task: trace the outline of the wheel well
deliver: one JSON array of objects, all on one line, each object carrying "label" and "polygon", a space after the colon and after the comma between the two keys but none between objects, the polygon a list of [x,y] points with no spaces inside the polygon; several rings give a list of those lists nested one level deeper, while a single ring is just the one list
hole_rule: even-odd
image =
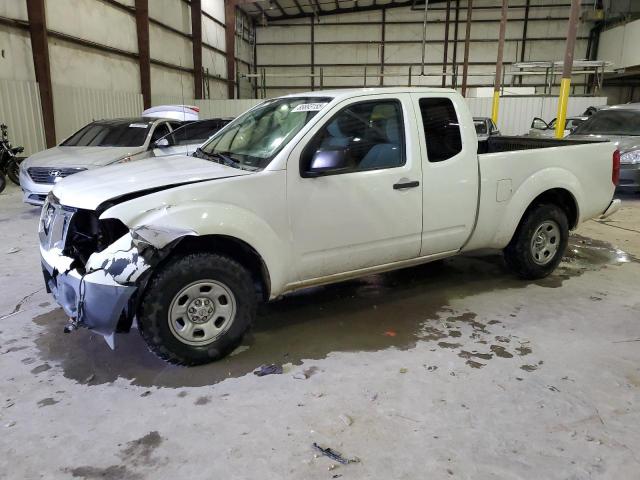
[{"label": "wheel well", "polygon": [[570,230],[574,229],[577,225],[578,221],[578,210],[576,201],[572,194],[568,191],[562,188],[556,188],[545,191],[533,200],[525,212],[525,215],[534,207],[541,204],[552,204],[561,208],[566,214]]},{"label": "wheel well", "polygon": [[270,279],[267,267],[264,261],[260,255],[255,249],[245,242],[236,238],[222,235],[206,235],[202,236],[184,236],[172,250],[170,256],[177,254],[183,254],[201,252],[211,252],[220,253],[232,258],[248,269],[254,280],[259,295],[265,300],[269,298],[270,290]]}]

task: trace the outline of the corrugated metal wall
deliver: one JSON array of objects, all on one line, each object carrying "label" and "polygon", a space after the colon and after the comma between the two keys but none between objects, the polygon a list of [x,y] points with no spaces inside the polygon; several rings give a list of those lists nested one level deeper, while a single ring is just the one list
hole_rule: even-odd
[{"label": "corrugated metal wall", "polygon": [[56,137],[59,142],[92,121],[106,118],[129,117],[139,117],[143,109],[143,102],[142,95],[137,93],[123,92],[63,86],[54,84],[53,89],[55,121],[56,125]]},{"label": "corrugated metal wall", "polygon": [[5,123],[9,129],[9,137],[13,145],[24,145],[26,155],[45,149],[45,142],[40,103],[39,92],[37,82],[17,81],[0,79],[0,123]]},{"label": "corrugated metal wall", "polygon": [[[520,135],[528,132],[533,118],[538,117],[548,122],[557,116],[557,98],[553,97],[505,97],[500,99],[498,126],[503,135]],[[590,106],[607,105],[607,97],[570,97],[568,106],[567,115],[572,116],[580,115]],[[492,98],[468,98],[467,102],[473,116],[491,117],[492,107]]]},{"label": "corrugated metal wall", "polygon": [[[143,109],[142,94],[91,89],[54,85],[53,90],[57,138],[59,142],[92,120],[140,115]],[[33,82],[0,80],[0,121],[8,124],[10,136],[14,144],[24,146],[27,155],[45,149],[44,135],[37,84]],[[501,99],[498,125],[502,133],[508,135],[520,135],[528,132],[532,119],[537,116],[548,122],[556,116],[557,97],[505,97]],[[153,105],[168,104],[187,104],[200,106],[200,118],[227,117],[235,117],[262,101],[253,99],[229,100],[206,100],[184,99],[178,96],[158,96],[153,98]],[[607,97],[570,97],[567,115],[579,115],[589,106],[607,104]],[[467,101],[473,116],[491,116],[492,98],[469,98]]]}]

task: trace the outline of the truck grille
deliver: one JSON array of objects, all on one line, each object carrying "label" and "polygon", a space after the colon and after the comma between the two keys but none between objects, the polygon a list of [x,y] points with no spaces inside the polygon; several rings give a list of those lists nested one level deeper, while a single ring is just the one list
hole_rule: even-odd
[{"label": "truck grille", "polygon": [[29,175],[34,182],[42,184],[55,184],[56,179],[63,178],[87,169],[83,168],[66,168],[44,167],[32,167],[27,170]]},{"label": "truck grille", "polygon": [[75,212],[75,209],[60,205],[56,198],[52,196],[45,201],[42,211],[39,224],[39,237],[41,246],[47,251],[56,248],[61,250],[65,247],[65,243],[68,229],[71,220]]}]

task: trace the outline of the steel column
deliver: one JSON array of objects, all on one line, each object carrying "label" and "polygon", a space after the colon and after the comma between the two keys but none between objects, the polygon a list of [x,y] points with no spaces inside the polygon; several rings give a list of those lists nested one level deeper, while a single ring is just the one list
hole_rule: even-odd
[{"label": "steel column", "polygon": [[567,107],[571,84],[571,77],[577,29],[581,4],[581,0],[572,0],[570,15],[567,31],[566,44],[562,75],[558,105],[558,110],[556,124],[555,135],[558,139],[563,138]]},{"label": "steel column", "polygon": [[196,99],[203,99],[203,79],[202,56],[202,17],[201,0],[191,0],[190,6],[191,10],[191,24],[192,38],[193,58],[194,80],[194,93]]},{"label": "steel column", "polygon": [[500,93],[502,78],[504,44],[508,11],[508,0],[502,0],[501,20],[500,25],[498,50],[497,55],[496,70],[494,88],[492,110],[492,119],[494,123],[497,123],[498,119]]},{"label": "steel column", "polygon": [[38,84],[46,145],[50,148],[56,145],[55,123],[54,112],[52,87],[50,67],[48,45],[44,0],[27,0],[27,9],[33,61],[36,80]]},{"label": "steel column", "polygon": [[455,0],[455,13],[454,36],[453,48],[452,71],[453,74],[452,79],[452,88],[457,88],[457,57],[459,29],[459,18],[460,4],[460,0]]},{"label": "steel column", "polygon": [[443,73],[441,85],[442,89],[446,87],[446,82],[447,78],[446,75],[447,71],[448,51],[449,32],[450,20],[450,4],[451,0],[447,0],[446,12],[445,21],[445,32],[444,37],[443,56],[442,73]]},{"label": "steel column", "polygon": [[381,37],[380,56],[380,74],[379,85],[382,86],[384,85],[385,54],[386,20],[386,9],[382,7]]},{"label": "steel column", "polygon": [[236,17],[236,0],[225,0],[225,41],[227,72],[227,80],[228,98],[233,100],[235,92],[235,84],[236,80],[235,75],[235,39]]},{"label": "steel column", "polygon": [[468,72],[469,54],[470,44],[471,22],[473,4],[473,0],[467,0],[467,7],[466,30],[465,42],[464,59],[463,68],[462,91],[462,95],[466,97]]},{"label": "steel column", "polygon": [[141,91],[143,98],[143,105],[145,109],[149,108],[151,104],[150,57],[149,28],[148,0],[135,0],[135,14],[137,34],[138,50],[138,59],[139,63]]},{"label": "steel column", "polygon": [[311,73],[311,87],[312,91],[315,90],[315,32],[314,27],[315,17],[311,16],[310,19],[310,57],[311,65],[310,69]]}]

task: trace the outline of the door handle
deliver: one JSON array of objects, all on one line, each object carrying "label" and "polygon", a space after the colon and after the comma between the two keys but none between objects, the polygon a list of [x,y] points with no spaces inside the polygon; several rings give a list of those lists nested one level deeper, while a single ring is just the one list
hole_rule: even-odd
[{"label": "door handle", "polygon": [[401,181],[393,185],[393,189],[396,190],[419,187],[420,182],[418,181]]}]

